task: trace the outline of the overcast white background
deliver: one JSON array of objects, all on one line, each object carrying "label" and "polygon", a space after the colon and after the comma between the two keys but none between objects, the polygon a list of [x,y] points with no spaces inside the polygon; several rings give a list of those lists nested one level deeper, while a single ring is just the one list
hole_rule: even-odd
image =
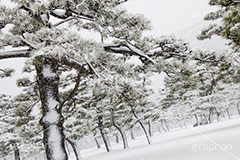
[{"label": "overcast white background", "polygon": [[[131,0],[122,6],[127,8],[129,12],[134,13],[140,13],[152,21],[152,31],[145,34],[156,36],[157,37],[163,35],[175,34],[178,38],[182,38],[188,42],[189,42],[193,49],[198,49],[202,48],[205,49],[219,49],[226,48],[225,43],[221,38],[214,38],[210,40],[204,41],[198,41],[195,35],[200,34],[201,30],[209,24],[209,22],[204,22],[203,19],[206,13],[217,9],[208,5],[209,0]],[[15,95],[20,92],[20,88],[16,88],[15,79],[21,75],[21,69],[17,69],[15,74],[13,77],[1,79],[0,82],[1,86],[0,89],[0,93]],[[21,68],[23,61],[22,59],[17,60],[15,59],[10,59],[8,60],[0,60],[0,68],[13,67]],[[154,81],[154,88],[156,89],[163,86],[162,78],[158,76],[155,76]],[[10,2],[7,0],[0,0],[0,4],[7,4]]]}]

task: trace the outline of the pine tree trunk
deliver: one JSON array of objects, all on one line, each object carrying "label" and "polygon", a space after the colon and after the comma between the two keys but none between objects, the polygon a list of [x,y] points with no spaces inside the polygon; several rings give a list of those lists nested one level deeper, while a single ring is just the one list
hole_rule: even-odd
[{"label": "pine tree trunk", "polygon": [[96,137],[94,137],[94,139],[96,143],[98,149],[102,148],[101,147],[101,146],[98,141]]},{"label": "pine tree trunk", "polygon": [[97,149],[100,149],[101,147],[101,146],[97,139],[96,135],[97,135],[96,131],[93,131],[93,134],[95,142],[97,146]]},{"label": "pine tree trunk", "polygon": [[227,107],[226,111],[227,111],[228,118],[231,119],[231,115],[229,109]]},{"label": "pine tree trunk", "polygon": [[170,132],[169,126],[167,122],[166,121],[165,119],[164,123],[165,121],[165,125],[168,132]]},{"label": "pine tree trunk", "polygon": [[158,128],[159,133],[161,133],[161,130],[159,125]]},{"label": "pine tree trunk", "polygon": [[164,131],[167,132],[167,130],[164,126],[163,120],[162,122],[161,120],[161,125]]},{"label": "pine tree trunk", "polygon": [[106,148],[107,152],[110,152],[110,146],[108,142],[108,140],[104,131],[104,128],[102,120],[102,116],[99,116],[98,119],[98,127],[101,135]]},{"label": "pine tree trunk", "polygon": [[12,144],[13,149],[14,153],[14,156],[15,160],[20,160],[20,154],[17,143],[13,141]]},{"label": "pine tree trunk", "polygon": [[207,118],[206,114],[203,115],[205,120],[207,123],[208,125],[209,123],[209,122]]},{"label": "pine tree trunk", "polygon": [[148,123],[148,128],[149,136],[152,137],[153,136],[152,125],[151,120],[149,120]]},{"label": "pine tree trunk", "polygon": [[119,138],[118,134],[115,135],[116,141],[117,145],[119,142]]},{"label": "pine tree trunk", "polygon": [[213,119],[213,108],[211,106],[209,109],[209,113],[208,120],[209,118],[209,123],[212,123]]},{"label": "pine tree trunk", "polygon": [[240,117],[240,108],[238,106],[237,109],[239,115]]},{"label": "pine tree trunk", "polygon": [[115,115],[112,115],[112,121],[114,126],[119,132],[122,138],[123,142],[124,149],[128,148],[129,147],[127,141],[127,139],[124,133],[121,128],[116,122],[113,116]]},{"label": "pine tree trunk", "polygon": [[81,158],[80,154],[77,147],[75,142],[68,138],[66,138],[67,141],[71,146],[74,152],[76,159],[76,160],[80,160]]},{"label": "pine tree trunk", "polygon": [[131,110],[135,118],[138,119],[138,122],[143,130],[149,145],[151,145],[151,142],[147,131],[146,130],[146,129],[141,121],[138,117],[134,109],[132,108]]},{"label": "pine tree trunk", "polygon": [[134,140],[135,140],[135,139],[132,129],[130,131],[131,139]]},{"label": "pine tree trunk", "polygon": [[59,90],[58,92],[59,84],[59,77],[57,73],[58,67],[57,61],[51,58],[41,57],[40,56],[35,59],[35,65],[37,73],[37,81],[39,89],[42,106],[42,113],[43,115],[40,122],[43,127],[43,141],[45,149],[47,160],[67,160],[68,158],[67,153],[65,147],[65,139],[63,131],[63,125],[64,119],[61,112],[61,108],[59,98]]},{"label": "pine tree trunk", "polygon": [[198,114],[194,114],[194,116],[196,120],[197,126],[199,126],[199,121],[197,115]]}]

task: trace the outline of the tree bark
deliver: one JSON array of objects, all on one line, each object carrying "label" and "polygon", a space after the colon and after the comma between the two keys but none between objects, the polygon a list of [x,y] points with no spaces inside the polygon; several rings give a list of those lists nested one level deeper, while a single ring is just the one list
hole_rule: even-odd
[{"label": "tree bark", "polygon": [[[166,125],[166,123],[164,127],[164,120],[162,120],[161,123],[161,125],[164,131],[167,132],[169,131]],[[165,127],[166,127],[166,128],[165,129]]]},{"label": "tree bark", "polygon": [[98,149],[102,148],[101,147],[101,146],[98,141],[96,137],[94,137],[94,139],[96,143]]},{"label": "tree bark", "polygon": [[229,119],[231,119],[231,114],[228,108],[227,107],[226,111]]},{"label": "tree bark", "polygon": [[131,137],[132,140],[136,140],[135,139],[132,129],[130,129],[130,133]]},{"label": "tree bark", "polygon": [[128,148],[129,147],[128,144],[126,136],[119,125],[117,124],[114,118],[114,115],[112,115],[112,121],[114,126],[119,132],[122,138],[123,142],[124,149]]},{"label": "tree bark", "polygon": [[194,116],[196,120],[197,126],[199,126],[199,121],[197,115],[198,114],[194,114]]},{"label": "tree bark", "polygon": [[66,138],[67,141],[71,146],[74,152],[76,159],[77,160],[81,160],[81,157],[78,149],[76,143],[72,140],[68,138]]},{"label": "tree bark", "polygon": [[142,122],[138,117],[134,109],[132,107],[131,111],[136,119],[138,120],[138,122],[143,130],[149,145],[151,145],[151,142],[148,134],[145,127],[144,126]]},{"label": "tree bark", "polygon": [[213,108],[211,106],[209,109],[209,113],[208,117],[209,123],[212,123],[213,119]]},{"label": "tree bark", "polygon": [[104,128],[102,120],[102,116],[99,116],[98,119],[98,127],[101,135],[103,139],[103,141],[105,145],[107,152],[110,152],[110,146],[108,142],[108,140],[104,131]]},{"label": "tree bark", "polygon": [[119,142],[119,138],[118,134],[115,135],[116,141],[117,145]]},{"label": "tree bark", "polygon": [[37,74],[37,81],[39,89],[42,106],[42,113],[43,115],[40,122],[43,127],[43,141],[45,149],[47,160],[67,160],[68,158],[67,153],[65,147],[65,137],[63,131],[63,125],[64,119],[61,112],[62,107],[59,100],[59,75],[57,74],[58,68],[58,62],[51,58],[40,56],[35,58],[34,64],[36,68]]},{"label": "tree bark", "polygon": [[96,138],[97,133],[94,129],[93,131],[93,134],[95,142],[96,142],[97,148],[98,149],[102,148],[101,147],[100,143],[98,142],[97,137]]},{"label": "tree bark", "polygon": [[207,118],[206,114],[203,114],[204,118],[207,123],[208,125],[209,123],[209,122]]},{"label": "tree bark", "polygon": [[148,122],[148,128],[149,136],[152,137],[153,135],[152,127],[152,123],[150,119]]}]

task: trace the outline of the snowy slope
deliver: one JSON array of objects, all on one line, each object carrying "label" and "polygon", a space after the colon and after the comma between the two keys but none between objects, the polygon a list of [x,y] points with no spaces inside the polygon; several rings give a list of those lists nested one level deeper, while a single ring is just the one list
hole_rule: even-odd
[{"label": "snowy slope", "polygon": [[[83,160],[240,160],[240,118],[236,117],[234,119],[208,125],[204,126],[194,127],[189,126],[188,128],[182,129],[177,129],[172,131],[168,133],[156,134],[152,139],[152,146],[147,145],[147,143],[144,137],[139,137],[134,141],[130,141],[130,148],[126,150],[120,149],[122,148],[121,144],[116,144],[112,146],[113,150],[112,152],[108,153],[105,152],[104,148],[98,150],[96,149],[85,150],[81,152]],[[75,159],[73,153],[71,160]]]}]

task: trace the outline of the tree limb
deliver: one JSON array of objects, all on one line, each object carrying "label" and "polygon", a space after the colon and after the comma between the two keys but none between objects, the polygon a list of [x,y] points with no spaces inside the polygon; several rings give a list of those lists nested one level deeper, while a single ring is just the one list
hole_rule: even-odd
[{"label": "tree limb", "polygon": [[77,77],[74,89],[73,89],[66,99],[61,103],[61,107],[62,106],[68,101],[73,98],[77,91],[80,84],[80,82],[82,74],[80,71],[77,76]]},{"label": "tree limb", "polygon": [[27,58],[31,57],[31,50],[29,49],[23,49],[21,50],[16,50],[10,51],[0,52],[0,61],[1,59],[16,58]]},{"label": "tree limb", "polygon": [[126,55],[135,55],[140,57],[143,58],[147,59],[148,61],[154,64],[156,63],[153,59],[146,54],[140,50],[136,48],[133,46],[131,46],[127,44],[114,44],[112,45],[108,45],[104,46],[104,50],[108,52],[118,53]]}]

